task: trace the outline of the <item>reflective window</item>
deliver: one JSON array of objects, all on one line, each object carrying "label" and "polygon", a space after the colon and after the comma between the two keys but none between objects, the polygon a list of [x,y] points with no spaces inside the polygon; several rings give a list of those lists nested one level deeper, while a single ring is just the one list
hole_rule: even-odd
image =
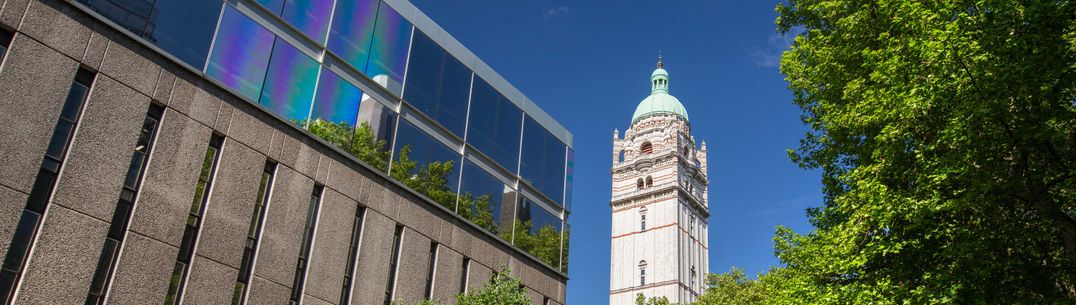
[{"label": "reflective window", "polygon": [[310,132],[335,145],[377,169],[383,171],[387,170],[392,133],[396,116],[393,112],[343,79],[326,69],[322,73],[312,118],[307,127]]},{"label": "reflective window", "polygon": [[326,69],[321,72],[317,91],[312,110],[311,119],[319,119],[332,123],[345,124],[352,127],[355,126],[359,108],[359,103],[363,94],[357,87],[338,76],[330,70]]},{"label": "reflective window", "polygon": [[345,61],[349,63],[359,71],[365,72],[366,70],[377,12],[378,0],[338,0],[335,13],[329,35],[327,48]]},{"label": "reflective window", "polygon": [[405,120],[401,120],[397,131],[396,142],[394,148],[395,156],[390,170],[391,176],[411,188],[421,193],[450,210],[455,211],[456,196],[455,191],[457,185],[460,156],[450,149]]},{"label": "reflective window", "polygon": [[511,233],[508,226],[513,220],[513,208],[518,196],[515,191],[474,164],[469,160],[465,160],[460,187],[460,193],[458,214],[490,232],[503,238],[507,241],[511,241]]},{"label": "reflective window", "polygon": [[530,117],[525,119],[520,175],[522,179],[559,204],[562,203],[564,191],[565,157],[566,145],[561,142]]},{"label": "reflective window", "polygon": [[560,270],[565,273],[568,273],[569,245],[570,226],[566,218],[563,224],[564,228],[562,245],[561,258],[561,263]]},{"label": "reflective window", "polygon": [[217,42],[210,56],[206,74],[251,100],[258,100],[275,38],[273,34],[230,6],[225,10],[217,36]]},{"label": "reflective window", "polygon": [[517,169],[519,153],[519,140],[522,118],[522,111],[506,98],[480,78],[475,77],[471,98],[470,115],[467,134],[467,142],[476,147],[483,153],[493,159],[511,172],[515,173]]},{"label": "reflective window", "polygon": [[515,224],[515,231],[513,244],[544,262],[555,268],[559,267],[561,238],[561,220],[556,216],[526,197],[523,197],[517,210],[517,218]]},{"label": "reflective window", "polygon": [[565,204],[566,210],[571,210],[572,204],[573,187],[574,173],[574,150],[571,148],[567,148],[567,157],[565,181]]},{"label": "reflective window", "polygon": [[302,53],[297,49],[281,39],[277,39],[272,52],[272,56],[267,69],[264,84],[261,90],[261,97],[259,103],[288,120],[297,124],[308,119],[316,82],[318,75],[319,65],[316,61]]},{"label": "reflective window", "polygon": [[471,72],[459,61],[453,57],[429,38],[420,32],[415,32],[404,99],[451,131],[462,137],[464,129],[471,76]]},{"label": "reflective window", "polygon": [[155,45],[190,65],[199,68],[204,65],[216,23],[222,4],[220,0],[78,0],[83,4],[105,17]]},{"label": "reflective window", "polygon": [[404,74],[407,63],[408,53],[411,37],[412,25],[397,12],[382,1],[379,8],[373,38],[370,60],[365,72],[371,79],[397,95],[401,94]]},{"label": "reflective window", "polygon": [[258,0],[259,3],[280,16],[288,22],[316,41],[320,43],[324,42],[326,32],[329,20],[332,13],[333,4],[333,0]]}]

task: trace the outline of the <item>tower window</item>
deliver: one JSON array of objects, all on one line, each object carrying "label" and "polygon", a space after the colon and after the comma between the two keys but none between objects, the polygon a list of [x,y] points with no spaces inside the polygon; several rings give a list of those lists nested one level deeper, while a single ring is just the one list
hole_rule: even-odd
[{"label": "tower window", "polygon": [[644,185],[648,188],[652,186],[653,184],[653,180],[651,176],[647,176],[646,179],[646,185]]},{"label": "tower window", "polygon": [[637,181],[637,189],[642,190],[644,186],[644,182],[642,178],[639,178]]},{"label": "tower window", "polygon": [[640,261],[639,266],[640,282],[640,286],[645,286],[646,284],[646,271],[647,263],[644,259],[643,261]]},{"label": "tower window", "polygon": [[648,154],[652,153],[653,149],[652,145],[650,142],[646,142],[642,144],[641,149],[642,154]]},{"label": "tower window", "polygon": [[646,229],[646,215],[647,209],[644,207],[640,209],[640,231],[645,231]]},{"label": "tower window", "polygon": [[625,151],[621,150],[618,154],[618,159],[617,163],[621,163],[624,161],[625,155]]}]

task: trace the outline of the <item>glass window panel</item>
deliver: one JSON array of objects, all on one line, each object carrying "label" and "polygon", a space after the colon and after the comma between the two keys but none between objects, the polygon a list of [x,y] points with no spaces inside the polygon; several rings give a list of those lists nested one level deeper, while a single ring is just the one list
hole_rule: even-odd
[{"label": "glass window panel", "polygon": [[409,65],[410,69],[407,81],[407,89],[403,96],[405,100],[458,135],[463,135],[470,83],[471,73],[465,66],[429,38],[420,32],[416,32]]},{"label": "glass window panel", "polygon": [[574,176],[574,150],[568,147],[567,152],[567,159],[565,181],[565,200],[564,206],[567,208],[565,209],[570,211],[572,206],[573,184]]},{"label": "glass window panel", "polygon": [[511,172],[516,173],[519,154],[519,143],[522,115],[522,111],[482,79],[475,77],[470,109],[471,113],[468,124],[467,141]]},{"label": "glass window panel", "polygon": [[559,267],[561,238],[561,223],[560,219],[528,198],[522,197],[516,215],[514,244],[521,249],[533,255],[542,261],[554,267]]},{"label": "glass window panel", "polygon": [[387,170],[391,142],[396,116],[391,110],[328,70],[324,70],[313,112],[314,118],[307,127],[310,132],[335,145],[377,169],[383,171]]},{"label": "glass window panel", "polygon": [[503,238],[507,241],[511,241],[511,231],[509,226],[513,220],[513,208],[518,196],[516,191],[492,176],[469,160],[465,160],[460,187],[460,193],[458,214],[490,232]]},{"label": "glass window panel", "polygon": [[365,72],[370,53],[370,49],[379,1],[375,0],[338,0],[335,13],[329,35],[327,48],[342,59],[349,63],[359,71]]},{"label": "glass window panel", "polygon": [[395,154],[391,170],[391,176],[404,184],[425,195],[447,208],[454,211],[456,199],[455,192],[457,186],[460,164],[460,155],[450,149],[405,120],[401,120],[397,131],[396,142],[394,148]]},{"label": "glass window panel", "polygon": [[83,4],[114,22],[194,67],[202,67],[205,62],[216,23],[222,5],[220,0],[78,0]]},{"label": "glass window panel", "polygon": [[398,13],[382,1],[379,8],[376,20],[369,63],[364,72],[372,79],[379,84],[397,95],[401,94],[405,69],[407,65],[408,49],[411,39],[412,25]]},{"label": "glass window panel", "polygon": [[258,0],[259,3],[280,16],[289,23],[316,41],[320,43],[324,42],[325,35],[330,17],[332,12],[333,0]]},{"label": "glass window panel", "polygon": [[229,6],[222,17],[217,39],[206,70],[206,74],[251,100],[258,100],[275,38],[273,34],[250,19]]},{"label": "glass window panel", "polygon": [[359,103],[363,93],[355,86],[329,70],[322,70],[311,115],[311,119],[319,119],[329,122],[339,124],[345,124],[352,127],[356,126],[356,120],[359,109]]},{"label": "glass window panel", "polygon": [[565,273],[569,272],[568,271],[569,245],[570,225],[566,220],[563,224],[564,231],[563,232],[563,236],[561,256],[561,263],[560,270]]},{"label": "glass window panel", "polygon": [[525,119],[520,175],[522,179],[559,204],[562,203],[564,191],[565,157],[566,146],[530,117]]},{"label": "glass window panel", "polygon": [[261,93],[260,103],[279,115],[294,123],[298,124],[308,119],[316,81],[318,76],[319,64],[311,58],[305,55],[285,41],[277,38],[268,67]]}]

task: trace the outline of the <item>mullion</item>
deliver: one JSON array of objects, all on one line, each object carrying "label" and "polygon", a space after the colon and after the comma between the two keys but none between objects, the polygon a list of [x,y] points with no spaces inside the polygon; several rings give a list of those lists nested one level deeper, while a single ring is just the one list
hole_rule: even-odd
[{"label": "mullion", "polygon": [[346,269],[343,283],[340,304],[350,304],[351,287],[353,283],[353,278],[357,263],[357,259],[361,240],[362,229],[365,211],[365,207],[357,207],[353,223],[353,230],[350,242],[347,269]]},{"label": "mullion", "polygon": [[252,273],[253,264],[262,230],[262,226],[267,213],[268,206],[276,169],[276,163],[271,161],[267,161],[262,172],[259,188],[254,210],[251,217],[251,221],[249,228],[236,285],[232,300],[232,304],[244,304]]},{"label": "mullion", "polygon": [[176,261],[168,291],[165,300],[164,304],[179,304],[179,299],[181,299],[191,261],[194,254],[194,247],[197,242],[200,227],[214,178],[214,174],[217,168],[224,139],[221,135],[213,134],[208,145],[195,189],[195,195],[193,199]]},{"label": "mullion", "polygon": [[292,304],[300,304],[301,302],[307,269],[309,261],[309,257],[312,246],[317,219],[316,219],[325,188],[319,184],[315,184],[314,188],[311,195],[307,212],[300,255],[297,261],[295,275],[292,288],[291,301]]},{"label": "mullion", "polygon": [[0,302],[10,304],[32,248],[32,244],[40,227],[57,183],[58,177],[69,149],[83,109],[96,74],[81,67],[77,72],[68,95],[62,106],[60,114],[32,187],[0,270]]},{"label": "mullion", "polygon": [[97,268],[91,281],[90,290],[85,303],[88,305],[104,303],[108,285],[111,280],[115,267],[118,252],[122,247],[125,235],[128,229],[139,187],[147,167],[148,160],[164,109],[159,105],[151,104],[134,149],[126,176],[122,185],[120,195],[98,263]]}]

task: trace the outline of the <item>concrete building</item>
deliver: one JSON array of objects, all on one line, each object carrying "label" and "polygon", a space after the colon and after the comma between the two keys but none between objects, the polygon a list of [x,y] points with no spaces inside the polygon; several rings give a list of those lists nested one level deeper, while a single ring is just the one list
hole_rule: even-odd
[{"label": "concrete building", "polygon": [[705,141],[697,148],[686,110],[677,98],[669,94],[669,77],[659,56],[657,68],[651,75],[651,94],[639,104],[633,116],[630,127],[621,139],[617,130],[613,135],[612,194],[612,221],[610,299],[610,305],[632,305],[638,293],[648,297],[667,297],[671,302],[685,304],[696,301],[705,288],[704,280],[708,272],[708,185]]},{"label": "concrete building", "polygon": [[385,304],[395,300],[410,305],[427,298],[451,305],[456,294],[482,286],[502,265],[523,282],[533,304],[564,304],[573,156],[569,132],[406,0],[321,0],[299,1],[245,0],[0,0],[0,187],[0,302],[7,304]]}]

